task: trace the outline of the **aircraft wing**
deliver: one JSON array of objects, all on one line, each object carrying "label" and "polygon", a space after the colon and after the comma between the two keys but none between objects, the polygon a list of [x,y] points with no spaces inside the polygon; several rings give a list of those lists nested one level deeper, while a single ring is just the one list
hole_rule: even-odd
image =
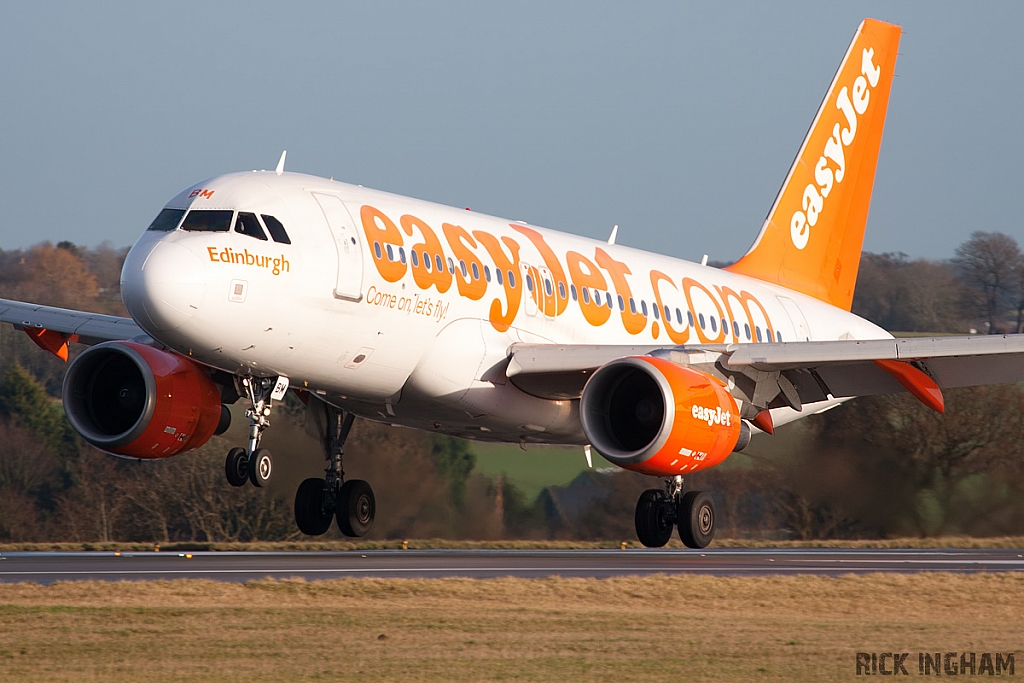
[{"label": "aircraft wing", "polygon": [[931,407],[942,410],[941,389],[956,387],[1024,381],[1024,334],[951,337],[705,345],[668,347],[653,345],[624,346],[513,344],[506,374],[522,391],[546,398],[578,398],[590,374],[605,363],[625,355],[653,355],[709,372],[726,381],[731,377],[738,385],[747,384],[747,398],[764,407],[790,406],[798,410],[804,404],[835,398],[909,391]]},{"label": "aircraft wing", "polygon": [[0,299],[0,323],[12,323],[16,329],[24,330],[38,346],[67,361],[67,342],[77,342],[90,345],[105,341],[130,339],[144,333],[132,319],[40,305],[36,304]]}]

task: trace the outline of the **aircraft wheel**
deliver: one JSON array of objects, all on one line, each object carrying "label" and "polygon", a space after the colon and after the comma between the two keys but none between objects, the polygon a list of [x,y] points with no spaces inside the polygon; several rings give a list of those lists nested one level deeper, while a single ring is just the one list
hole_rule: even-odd
[{"label": "aircraft wheel", "polygon": [[235,487],[241,487],[245,485],[249,478],[248,458],[245,449],[236,447],[231,449],[226,456],[225,465],[225,472],[228,482]]},{"label": "aircraft wheel", "polygon": [[267,486],[271,478],[273,469],[272,457],[270,451],[264,448],[258,448],[252,455],[249,462],[249,477],[254,486],[259,487]]},{"label": "aircraft wheel", "polygon": [[679,514],[679,532],[680,538],[687,547],[698,549],[707,547],[713,538],[715,531],[715,510],[711,495],[702,491],[690,491],[684,495],[680,505]]},{"label": "aircraft wheel", "polygon": [[337,506],[337,518],[339,527],[344,535],[351,537],[363,537],[372,527],[375,515],[375,500],[371,486],[364,480],[349,480],[344,483],[339,494]]},{"label": "aircraft wheel", "polygon": [[321,478],[307,478],[298,487],[295,498],[294,510],[296,523],[300,531],[304,534],[312,536],[322,535],[328,531],[334,516],[334,510],[325,510],[323,505],[325,480]]},{"label": "aircraft wheel", "polygon": [[663,547],[671,537],[674,525],[671,513],[671,504],[667,499],[665,492],[659,489],[650,489],[641,494],[636,507],[635,518],[635,525],[638,538],[644,546],[654,548]]}]

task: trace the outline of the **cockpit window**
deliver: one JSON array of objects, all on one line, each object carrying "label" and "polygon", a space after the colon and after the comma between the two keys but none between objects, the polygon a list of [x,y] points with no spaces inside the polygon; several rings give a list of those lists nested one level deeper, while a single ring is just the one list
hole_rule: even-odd
[{"label": "cockpit window", "polygon": [[147,229],[147,230],[169,232],[175,230],[180,222],[185,213],[185,210],[173,209],[165,209],[160,212]]},{"label": "cockpit window", "polygon": [[268,239],[263,229],[254,213],[239,212],[235,228],[236,232],[265,241]]},{"label": "cockpit window", "polygon": [[281,222],[272,215],[261,214],[264,222],[273,240],[276,242],[284,244],[291,244],[290,240]]},{"label": "cockpit window", "polygon": [[233,215],[233,211],[229,210],[193,210],[188,213],[180,229],[187,231],[201,231],[226,232],[230,230]]}]

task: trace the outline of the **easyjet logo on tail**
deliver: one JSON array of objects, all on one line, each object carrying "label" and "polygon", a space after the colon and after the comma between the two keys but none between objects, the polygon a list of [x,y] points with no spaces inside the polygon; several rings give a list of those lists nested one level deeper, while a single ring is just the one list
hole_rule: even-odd
[{"label": "easyjet logo on tail", "polygon": [[811,229],[815,226],[834,185],[842,182],[845,176],[846,164],[845,149],[853,143],[857,132],[857,117],[865,114],[869,106],[871,90],[877,86],[882,70],[873,63],[874,48],[863,48],[860,74],[852,83],[852,91],[844,84],[835,99],[835,107],[845,116],[845,126],[838,122],[834,125],[831,137],[826,140],[823,151],[814,168],[814,182],[806,184],[801,201],[802,210],[797,210],[792,214],[790,236],[796,249],[804,249],[809,241]]},{"label": "easyjet logo on tail", "polygon": [[897,25],[866,18],[854,35],[785,180],[751,249],[726,271],[752,277],[809,295],[848,311],[851,307],[898,50],[901,30]]}]

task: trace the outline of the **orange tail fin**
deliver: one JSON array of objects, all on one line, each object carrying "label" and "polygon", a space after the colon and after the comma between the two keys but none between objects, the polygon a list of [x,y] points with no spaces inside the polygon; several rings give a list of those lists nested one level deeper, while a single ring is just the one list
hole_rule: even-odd
[{"label": "orange tail fin", "polygon": [[807,294],[849,311],[851,307],[878,156],[901,31],[900,27],[868,18],[860,25],[755,243],[745,256],[726,270],[756,278]]}]

